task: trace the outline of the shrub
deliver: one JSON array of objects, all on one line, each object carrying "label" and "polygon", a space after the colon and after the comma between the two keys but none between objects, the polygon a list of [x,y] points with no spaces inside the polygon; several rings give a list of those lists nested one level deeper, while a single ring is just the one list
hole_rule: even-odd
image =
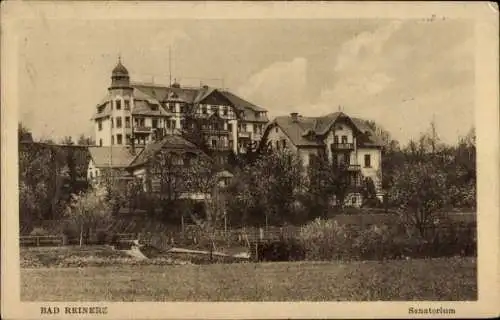
[{"label": "shrub", "polygon": [[300,242],[292,239],[288,240],[283,239],[283,240],[264,243],[258,244],[257,256],[253,258],[259,261],[296,261],[305,259],[305,249]]},{"label": "shrub", "polygon": [[353,245],[352,232],[344,226],[340,225],[337,221],[320,219],[318,218],[301,228],[299,239],[303,246],[306,252],[306,258],[309,260],[331,260],[349,256],[352,251]]}]

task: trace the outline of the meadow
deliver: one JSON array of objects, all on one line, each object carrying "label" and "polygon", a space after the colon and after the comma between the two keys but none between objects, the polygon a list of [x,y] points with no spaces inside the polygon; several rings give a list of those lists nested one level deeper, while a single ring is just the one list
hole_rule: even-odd
[{"label": "meadow", "polygon": [[26,301],[227,301],[418,301],[427,300],[442,301],[469,301],[477,299],[477,281],[476,258],[460,257],[449,258],[373,261],[293,262],[248,263],[196,265],[117,265],[97,267],[56,267],[21,268],[21,300]]}]

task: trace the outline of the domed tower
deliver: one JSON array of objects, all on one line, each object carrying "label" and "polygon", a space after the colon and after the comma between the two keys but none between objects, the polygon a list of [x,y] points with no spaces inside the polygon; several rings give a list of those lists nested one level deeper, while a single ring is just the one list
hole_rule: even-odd
[{"label": "domed tower", "polygon": [[111,80],[111,86],[108,88],[109,92],[108,98],[109,110],[109,117],[105,120],[110,122],[106,126],[110,130],[107,132],[103,130],[99,131],[99,127],[96,129],[99,137],[103,139],[103,146],[112,145],[130,145],[133,136],[132,127],[133,120],[132,111],[134,107],[134,89],[131,87],[130,82],[129,72],[122,63],[120,56],[118,62],[112,71]]},{"label": "domed tower", "polygon": [[111,85],[109,89],[126,89],[130,88],[130,79],[128,71],[125,67],[121,62],[121,58],[119,58],[118,62],[114,69],[112,71],[111,81]]}]

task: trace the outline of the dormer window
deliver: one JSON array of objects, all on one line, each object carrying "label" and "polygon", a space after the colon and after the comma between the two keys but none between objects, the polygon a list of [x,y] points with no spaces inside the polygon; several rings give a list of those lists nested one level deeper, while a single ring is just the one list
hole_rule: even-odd
[{"label": "dormer window", "polygon": [[255,116],[256,118],[260,118],[260,112],[255,112]]},{"label": "dormer window", "polygon": [[151,105],[151,110],[154,111],[158,111],[158,105]]},{"label": "dormer window", "polygon": [[99,113],[102,113],[104,111],[105,105],[101,105],[103,106],[99,106],[97,109],[98,114]]}]

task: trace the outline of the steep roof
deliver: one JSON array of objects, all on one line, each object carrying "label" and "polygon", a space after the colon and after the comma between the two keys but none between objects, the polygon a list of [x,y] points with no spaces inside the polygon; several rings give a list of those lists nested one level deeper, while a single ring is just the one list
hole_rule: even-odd
[{"label": "steep roof", "polygon": [[112,71],[112,74],[115,75],[127,75],[129,74],[127,69],[125,67],[121,62],[122,61],[118,61],[117,65],[116,65]]},{"label": "steep roof", "polygon": [[365,123],[365,120],[358,118],[351,118],[351,119],[361,131],[365,133],[365,134],[368,133],[368,135],[364,141],[363,140],[363,145],[368,146],[378,147],[382,147],[384,144],[380,137]]},{"label": "steep roof", "polygon": [[96,167],[113,167],[117,168],[121,167],[124,168],[129,166],[135,158],[137,153],[140,153],[140,150],[136,150],[136,154],[133,153],[131,148],[126,146],[113,146],[111,147],[89,147],[90,156],[93,162]]},{"label": "steep roof", "polygon": [[[362,138],[359,143],[366,147],[379,147],[383,145],[380,139],[365,123],[363,119],[356,118],[352,118],[341,112],[337,112],[319,117],[309,117],[297,116],[296,121],[290,116],[283,116],[277,117],[273,120],[268,128],[272,127],[274,125],[278,125],[281,129],[290,139],[295,146],[322,146],[323,144],[322,139],[315,137],[317,136],[321,136],[327,133],[331,127],[338,119],[343,118],[350,120],[358,131],[363,134]],[[314,132],[313,136],[307,135]],[[271,129],[266,129],[266,131]]]},{"label": "steep roof", "polygon": [[280,127],[283,132],[287,135],[294,145],[299,146],[321,146],[322,142],[317,140],[309,139],[304,136],[304,133],[308,130],[314,130],[315,118],[298,117],[297,121],[293,120],[290,116],[281,116],[275,118],[273,122]]},{"label": "steep roof", "polygon": [[148,144],[140,154],[130,164],[130,166],[138,166],[146,163],[158,152],[163,149],[180,150],[195,152],[200,152],[199,148],[194,144],[190,142],[182,137],[178,135],[167,135],[160,141]]},{"label": "steep roof", "polygon": [[[216,91],[222,94],[238,111],[242,112],[243,119],[247,121],[264,122],[268,122],[267,114],[260,117],[261,118],[255,116],[255,112],[266,112],[267,110],[252,103],[240,97],[229,91],[206,86],[198,88],[188,87],[171,87],[149,83],[134,82],[130,85],[134,88],[134,95],[136,99],[153,101],[156,102],[173,101],[171,100],[182,101],[188,103],[199,103]],[[174,97],[172,97],[172,93],[175,93]]]}]

